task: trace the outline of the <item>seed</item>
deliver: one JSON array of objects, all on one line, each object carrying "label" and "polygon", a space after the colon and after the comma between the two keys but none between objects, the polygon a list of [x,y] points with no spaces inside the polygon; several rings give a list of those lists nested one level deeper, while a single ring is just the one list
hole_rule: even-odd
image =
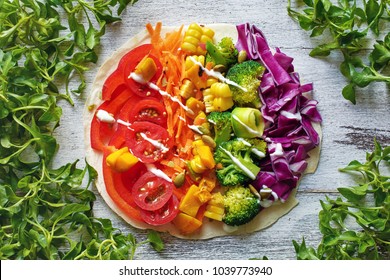
[{"label": "seed", "polygon": [[260,195],[262,200],[267,199],[271,196],[272,192],[273,191],[269,188],[264,188],[260,190]]},{"label": "seed", "polygon": [[216,146],[216,144],[213,138],[208,135],[202,135],[202,141],[208,146],[212,148],[215,148]]},{"label": "seed", "polygon": [[252,193],[259,198],[261,198],[261,196],[258,191],[257,191],[253,185],[249,184],[249,188]]},{"label": "seed", "polygon": [[206,127],[202,126],[198,126],[199,131],[204,135],[208,135],[210,134],[210,130]]},{"label": "seed", "polygon": [[219,64],[217,66],[216,64],[213,68],[213,70],[221,73],[225,73],[227,69],[225,65]]},{"label": "seed", "polygon": [[247,60],[247,54],[245,50],[241,50],[238,55],[238,63],[240,63],[246,60]]},{"label": "seed", "polygon": [[185,180],[185,174],[186,176],[185,172],[186,173],[184,170],[183,172],[178,174],[174,179],[173,182],[176,187],[180,187],[184,184]]}]

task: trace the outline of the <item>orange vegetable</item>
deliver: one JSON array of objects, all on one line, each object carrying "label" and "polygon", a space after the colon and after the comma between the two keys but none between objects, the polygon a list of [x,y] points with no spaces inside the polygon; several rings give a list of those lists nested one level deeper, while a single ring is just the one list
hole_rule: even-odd
[{"label": "orange vegetable", "polygon": [[192,185],[187,192],[181,201],[179,206],[179,210],[193,217],[197,215],[199,208],[211,198],[211,195],[208,196],[205,192],[206,191],[201,191],[198,186],[194,185]]},{"label": "orange vegetable", "polygon": [[181,212],[177,215],[173,221],[173,224],[184,234],[190,234],[194,232],[200,228],[203,222],[193,217]]}]

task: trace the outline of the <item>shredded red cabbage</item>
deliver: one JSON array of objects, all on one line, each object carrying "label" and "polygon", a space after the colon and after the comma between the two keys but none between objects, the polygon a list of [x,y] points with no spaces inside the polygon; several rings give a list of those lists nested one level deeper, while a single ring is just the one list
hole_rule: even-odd
[{"label": "shredded red cabbage", "polygon": [[299,74],[294,71],[293,59],[285,54],[277,47],[275,51],[270,48],[264,35],[260,29],[253,25],[246,23],[237,26],[238,38],[236,46],[239,51],[246,50],[249,59],[260,61],[267,69],[262,77],[259,92],[262,103],[261,109],[266,125],[263,137],[268,143],[267,157],[262,161],[261,170],[252,184],[258,191],[264,188],[272,188],[273,194],[269,199],[285,201],[291,192],[297,185],[298,181],[307,167],[307,152],[320,144],[320,138],[313,126],[313,122],[321,123],[322,119],[317,109],[317,101],[307,98],[304,94],[313,90],[313,84],[301,84]]}]

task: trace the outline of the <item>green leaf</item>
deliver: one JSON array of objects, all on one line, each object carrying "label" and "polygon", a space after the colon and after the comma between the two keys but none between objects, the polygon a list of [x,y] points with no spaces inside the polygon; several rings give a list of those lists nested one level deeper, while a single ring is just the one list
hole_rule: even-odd
[{"label": "green leaf", "polygon": [[148,233],[148,237],[147,239],[150,243],[153,248],[158,252],[162,251],[164,248],[164,244],[159,234],[155,231],[149,231]]},{"label": "green leaf", "polygon": [[340,193],[342,195],[348,200],[355,203],[359,203],[366,195],[367,194],[368,186],[369,185],[365,184],[360,186],[347,188],[343,187],[337,189]]},{"label": "green leaf", "polygon": [[342,92],[342,96],[347,100],[348,100],[354,104],[356,104],[355,86],[353,83],[351,83],[349,84],[343,88]]}]

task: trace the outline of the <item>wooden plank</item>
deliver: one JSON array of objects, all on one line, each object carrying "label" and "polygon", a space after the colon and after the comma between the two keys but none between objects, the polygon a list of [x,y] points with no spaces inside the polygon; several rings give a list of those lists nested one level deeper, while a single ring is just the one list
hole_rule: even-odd
[{"label": "wooden plank", "polygon": [[[371,85],[358,95],[358,105],[353,105],[341,96],[341,91],[346,82],[339,72],[338,68],[342,58],[338,53],[324,59],[311,58],[308,53],[319,42],[320,38],[309,39],[309,33],[302,31],[299,27],[287,14],[285,0],[250,0],[240,4],[235,0],[213,2],[202,0],[192,2],[181,0],[172,1],[154,0],[142,0],[126,10],[121,23],[108,27],[102,41],[98,64],[87,73],[87,94],[99,66],[122,44],[130,37],[142,30],[147,22],[155,23],[160,20],[166,25],[178,25],[192,22],[209,23],[229,23],[236,24],[244,22],[255,24],[263,30],[270,44],[275,47],[281,47],[282,51],[294,58],[295,69],[300,73],[302,82],[314,82],[314,98],[319,101],[319,109],[323,117],[323,141],[320,162],[316,173],[307,175],[302,179],[298,194],[300,204],[270,228],[259,232],[242,236],[221,237],[203,241],[191,241],[174,238],[166,234],[162,235],[166,248],[163,252],[157,253],[148,246],[143,246],[138,250],[136,258],[141,259],[243,259],[267,257],[271,259],[294,259],[295,255],[292,240],[300,241],[304,235],[309,245],[317,245],[321,237],[318,228],[318,212],[320,208],[319,200],[324,198],[326,194],[333,195],[338,187],[352,184],[351,176],[338,172],[338,168],[346,166],[353,159],[364,160],[366,151],[372,148],[372,140],[375,136],[384,144],[390,144],[389,121],[390,117],[388,89],[382,85]],[[84,165],[84,148],[83,129],[81,120],[85,97],[75,99],[75,107],[65,104],[60,128],[55,132],[61,146],[54,166],[80,159],[80,167]],[[114,214],[99,197],[94,206],[95,216],[111,218],[115,226],[126,232],[133,232],[139,241],[145,239],[146,232],[130,227]],[[162,14],[162,9],[170,12]]]}]

